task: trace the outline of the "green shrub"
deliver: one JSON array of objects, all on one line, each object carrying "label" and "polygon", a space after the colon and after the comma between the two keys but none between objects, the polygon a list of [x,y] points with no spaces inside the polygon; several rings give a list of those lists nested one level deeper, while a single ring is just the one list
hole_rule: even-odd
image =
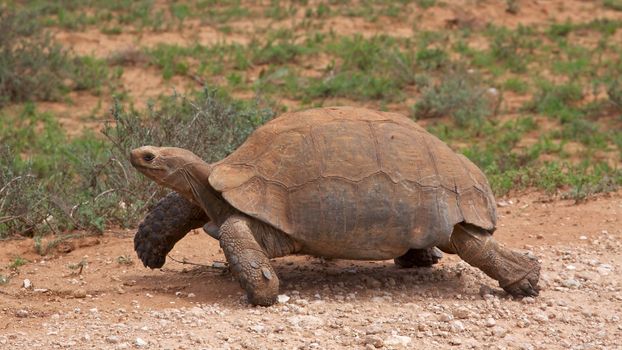
[{"label": "green shrub", "polygon": [[574,104],[582,100],[583,96],[583,92],[581,86],[576,83],[556,84],[546,81],[542,81],[538,83],[538,91],[534,93],[532,100],[526,105],[526,109],[536,112],[542,113],[551,116],[559,116],[566,111],[571,110]]},{"label": "green shrub", "polygon": [[62,48],[41,25],[43,12],[24,10],[16,10],[0,5],[0,64],[0,107],[13,103],[18,103],[28,101],[42,101],[59,100],[68,90],[89,90],[99,94],[104,84],[108,82],[110,77],[106,62],[89,56],[77,57],[70,57],[67,51]]},{"label": "green shrub", "polygon": [[495,112],[495,105],[499,101],[494,101],[490,98],[496,98],[487,93],[487,89],[482,84],[479,77],[475,74],[469,73],[461,69],[453,70],[449,70],[443,74],[439,83],[424,88],[421,98],[414,106],[414,117],[419,119],[451,116],[458,125],[466,125],[472,123],[480,123],[487,117],[491,115]]},{"label": "green shrub", "polygon": [[622,111],[622,78],[613,79],[613,80],[607,84],[607,94],[610,101],[615,106],[618,111]]},{"label": "green shrub", "polygon": [[622,0],[604,0],[603,3],[604,6],[611,9],[618,11],[622,11]]},{"label": "green shrub", "polygon": [[50,35],[44,32],[37,21],[37,14],[29,11],[21,11],[17,12],[5,6],[0,6],[0,59],[0,107],[10,103],[32,100],[53,100],[59,98],[66,89],[63,81],[71,75],[71,65],[66,53],[60,46],[52,41]]}]

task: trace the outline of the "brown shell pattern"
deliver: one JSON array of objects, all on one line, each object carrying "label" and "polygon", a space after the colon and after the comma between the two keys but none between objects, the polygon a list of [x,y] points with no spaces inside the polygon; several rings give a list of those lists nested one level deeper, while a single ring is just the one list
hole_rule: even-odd
[{"label": "brown shell pattern", "polygon": [[455,224],[463,221],[493,231],[496,223],[495,201],[484,174],[467,158],[452,151],[447,145],[406,117],[399,114],[374,111],[362,108],[335,107],[314,109],[282,115],[256,130],[240,148],[216,165],[208,181],[228,202],[239,210],[305,241],[346,242],[360,235],[381,238],[388,235],[398,235],[411,242],[411,246],[427,246],[450,235]]}]

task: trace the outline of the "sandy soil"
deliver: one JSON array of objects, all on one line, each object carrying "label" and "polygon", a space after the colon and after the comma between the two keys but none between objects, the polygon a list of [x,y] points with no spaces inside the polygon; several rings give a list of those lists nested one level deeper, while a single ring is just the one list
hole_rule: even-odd
[{"label": "sandy soil", "polygon": [[[541,259],[543,267],[540,297],[517,300],[510,298],[490,279],[455,256],[446,255],[437,266],[421,269],[399,269],[390,261],[377,262],[334,260],[327,261],[307,256],[294,256],[275,259],[274,264],[281,280],[281,303],[267,308],[249,306],[240,288],[230,275],[210,268],[178,263],[169,259],[162,270],[150,270],[143,267],[133,252],[132,231],[110,231],[101,236],[71,241],[46,257],[37,256],[32,240],[6,241],[0,247],[0,275],[11,275],[9,282],[0,286],[0,344],[3,349],[61,348],[80,349],[124,349],[140,347],[158,349],[326,349],[375,348],[388,349],[411,348],[502,349],[622,349],[622,278],[619,272],[622,268],[622,196],[621,192],[599,196],[583,203],[550,199],[536,192],[499,200],[500,221],[496,237],[506,245],[531,251]],[[172,258],[203,264],[225,259],[216,241],[201,232],[193,232],[179,243],[171,253]],[[31,261],[14,272],[5,267],[18,255]],[[75,268],[81,261],[85,265],[81,271]]]}]

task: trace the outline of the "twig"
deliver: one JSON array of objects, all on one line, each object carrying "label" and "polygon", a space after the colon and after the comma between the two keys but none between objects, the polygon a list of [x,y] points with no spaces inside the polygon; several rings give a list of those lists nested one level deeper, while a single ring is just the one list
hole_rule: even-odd
[{"label": "twig", "polygon": [[[178,260],[174,258],[169,254],[168,253],[167,257],[176,262],[189,265],[205,267],[218,270],[223,270],[227,269],[227,264],[223,262],[217,261],[212,262],[212,264],[210,265],[201,264],[197,263],[189,262],[184,259],[183,261]],[[224,265],[226,267],[218,267],[214,266],[216,262]]]},{"label": "twig", "polygon": [[206,81],[197,75],[196,74],[192,74],[191,77],[194,81],[198,83],[199,85],[204,86],[206,85]]},{"label": "twig", "polygon": [[122,171],[125,178],[127,184],[129,185],[130,183],[129,178],[125,169],[125,168],[121,162],[117,159],[113,157],[112,156],[111,160],[117,163],[120,167]]},{"label": "twig", "polygon": [[[35,176],[30,174],[26,174],[26,175],[16,177],[7,182],[0,190],[0,195],[2,195],[2,194],[12,183],[17,181],[24,177],[29,177],[36,178]],[[0,206],[0,212],[2,212],[4,208],[6,198],[3,198],[2,202]]]},{"label": "twig", "polygon": [[19,176],[18,176],[14,178],[7,182],[5,186],[0,189],[0,194],[2,194],[7,187],[14,182],[21,179],[21,178],[25,177],[29,177],[36,178],[34,175],[30,174],[25,174],[27,175]]},{"label": "twig", "polygon": [[94,196],[93,202],[95,202],[97,200],[102,196],[115,191],[117,190],[113,188],[114,189],[109,189],[104,191],[96,196],[95,198]]},{"label": "twig", "polygon": [[51,230],[54,234],[54,235],[58,236],[58,233],[49,222],[47,218],[47,217],[42,220],[46,223],[46,224]]},{"label": "twig", "polygon": [[7,222],[12,221],[21,217],[21,215],[19,216],[8,216],[0,217],[0,224]]}]

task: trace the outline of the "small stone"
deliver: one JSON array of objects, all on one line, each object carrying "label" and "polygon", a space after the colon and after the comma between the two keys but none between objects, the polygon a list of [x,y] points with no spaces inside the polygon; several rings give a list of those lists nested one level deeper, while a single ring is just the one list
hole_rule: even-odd
[{"label": "small stone", "polygon": [[299,326],[305,328],[316,328],[321,326],[324,324],[324,320],[318,317],[309,315],[303,315],[297,316],[288,317],[287,320],[289,324],[295,327]]},{"label": "small stone", "polygon": [[612,266],[608,264],[601,264],[596,269],[599,274],[605,276],[610,274],[613,270]]},{"label": "small stone", "polygon": [[250,327],[251,330],[256,333],[262,333],[265,329],[266,328],[262,325],[255,325]]},{"label": "small stone", "polygon": [[366,335],[372,335],[381,333],[383,329],[382,328],[379,324],[374,324],[372,325],[366,329]]},{"label": "small stone", "polygon": [[302,306],[306,306],[310,304],[309,303],[307,299],[298,299],[294,302],[297,302],[295,303]]},{"label": "small stone", "polygon": [[493,329],[493,334],[498,337],[505,337],[506,333],[507,335],[507,331],[504,327],[496,326]]},{"label": "small stone", "polygon": [[382,283],[376,279],[370,277],[365,279],[365,282],[368,288],[378,289],[378,288],[382,287]]},{"label": "small stone", "polygon": [[290,299],[290,297],[284,294],[280,294],[282,295],[278,295],[277,298],[278,303],[287,303]]},{"label": "small stone", "polygon": [[32,290],[35,292],[38,293],[47,293],[49,290],[45,288],[36,288]]},{"label": "small stone", "polygon": [[442,322],[448,322],[452,320],[453,318],[453,316],[449,314],[445,313],[443,313],[439,315],[438,319]]},{"label": "small stone", "polygon": [[466,319],[470,317],[471,315],[471,311],[463,306],[452,311],[453,317],[459,319]]},{"label": "small stone", "polygon": [[578,238],[581,240],[587,240],[588,239],[587,236],[583,235],[582,235]]},{"label": "small stone", "polygon": [[384,346],[384,342],[383,339],[376,335],[369,335],[365,337],[364,342],[365,345],[372,345],[376,348],[380,348]]},{"label": "small stone", "polygon": [[455,346],[461,345],[462,344],[462,340],[459,338],[453,338],[449,340],[449,344]]},{"label": "small stone", "polygon": [[531,304],[535,303],[535,299],[532,297],[524,297],[521,301],[522,303],[527,304]]},{"label": "small stone", "polygon": [[534,320],[535,320],[539,323],[544,323],[548,322],[549,318],[545,313],[537,313],[533,315]]},{"label": "small stone", "polygon": [[85,289],[79,288],[81,289],[78,289],[74,290],[72,294],[74,298],[85,298],[87,294]]},{"label": "small stone", "polygon": [[22,285],[24,289],[31,289],[33,287],[32,282],[28,279],[24,279],[23,281],[23,285]]},{"label": "small stone", "polygon": [[566,279],[561,282],[562,285],[567,288],[573,288],[571,289],[578,288],[581,286],[581,283],[578,281],[574,279]]},{"label": "small stone", "polygon": [[134,344],[138,347],[143,347],[148,345],[148,342],[139,337],[137,337],[134,342]]},{"label": "small stone", "polygon": [[398,335],[393,335],[388,337],[388,338],[384,340],[384,345],[391,346],[401,346],[405,347],[409,345],[412,341],[411,337]]},{"label": "small stone", "polygon": [[105,341],[111,344],[116,344],[120,342],[120,340],[118,336],[113,335],[106,337]]},{"label": "small stone", "polygon": [[15,315],[20,318],[24,318],[28,317],[29,313],[27,310],[24,309],[20,309],[16,311]]},{"label": "small stone", "polygon": [[500,207],[506,207],[510,205],[509,201],[501,200],[497,202],[497,206]]},{"label": "small stone", "polygon": [[194,298],[196,297],[195,293],[188,293],[187,297],[190,298]]},{"label": "small stone", "polygon": [[523,350],[533,350],[535,349],[533,345],[530,343],[524,343],[520,344],[520,349]]},{"label": "small stone", "polygon": [[485,326],[488,327],[494,327],[496,324],[496,322],[494,318],[487,318],[485,322]]},{"label": "small stone", "polygon": [[460,321],[455,320],[450,323],[450,328],[451,332],[456,333],[457,333],[461,332],[465,330],[465,328],[464,324]]}]

